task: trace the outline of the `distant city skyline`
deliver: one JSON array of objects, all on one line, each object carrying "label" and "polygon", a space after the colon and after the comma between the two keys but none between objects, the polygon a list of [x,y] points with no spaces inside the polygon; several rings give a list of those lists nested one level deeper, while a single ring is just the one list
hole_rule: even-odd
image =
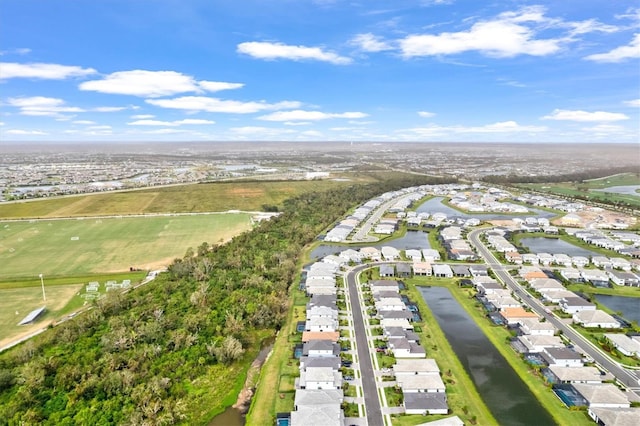
[{"label": "distant city skyline", "polygon": [[114,0],[91,2],[19,0],[0,0],[0,141],[211,141],[538,142],[637,143],[640,138],[640,8],[636,2],[606,2],[595,0],[481,2],[468,0],[273,0],[214,1],[196,0]]}]

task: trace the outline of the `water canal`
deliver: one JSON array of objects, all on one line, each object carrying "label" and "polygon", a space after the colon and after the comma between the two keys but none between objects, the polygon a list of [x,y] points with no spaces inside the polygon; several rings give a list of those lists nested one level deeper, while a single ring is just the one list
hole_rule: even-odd
[{"label": "water canal", "polygon": [[439,325],[476,387],[484,402],[500,425],[520,426],[544,426],[556,424],[548,413],[512,368],[453,296],[449,289],[441,287],[421,287],[419,289],[425,301],[433,313]]},{"label": "water canal", "polygon": [[315,248],[310,254],[310,259],[318,259],[328,255],[339,253],[350,248],[356,250],[366,246],[380,249],[384,246],[394,247],[399,250],[414,249],[427,249],[431,248],[428,238],[428,233],[423,231],[407,231],[405,235],[401,237],[382,242],[346,246],[344,245],[338,245],[322,244]]},{"label": "water canal", "polygon": [[557,238],[530,237],[520,239],[520,244],[528,249],[532,253],[565,254],[569,256],[583,256],[588,258],[600,255],[596,252],[592,251],[576,246],[561,239]]},{"label": "water canal", "polygon": [[640,324],[640,298],[636,297],[628,297],[607,295],[595,294],[594,296],[598,302],[615,312],[622,312],[622,317],[629,321],[635,321]]},{"label": "water canal", "polygon": [[416,210],[419,213],[427,213],[431,214],[438,213],[444,213],[450,218],[476,218],[480,220],[490,220],[511,219],[515,217],[543,217],[550,218],[556,215],[555,213],[529,207],[527,207],[530,213],[525,215],[519,214],[513,214],[481,213],[473,212],[467,213],[457,210],[442,203],[444,199],[443,197],[434,197],[421,204]]}]

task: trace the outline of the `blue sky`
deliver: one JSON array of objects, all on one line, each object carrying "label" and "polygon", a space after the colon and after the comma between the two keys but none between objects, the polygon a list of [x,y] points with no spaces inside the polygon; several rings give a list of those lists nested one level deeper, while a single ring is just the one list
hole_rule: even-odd
[{"label": "blue sky", "polygon": [[208,140],[375,141],[637,142],[640,138],[640,7],[637,1],[573,0],[551,1],[403,0],[0,0],[0,141],[204,141]]}]

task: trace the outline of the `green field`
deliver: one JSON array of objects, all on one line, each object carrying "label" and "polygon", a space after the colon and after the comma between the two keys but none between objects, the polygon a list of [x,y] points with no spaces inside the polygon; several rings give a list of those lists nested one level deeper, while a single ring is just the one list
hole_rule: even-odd
[{"label": "green field", "polygon": [[206,215],[105,218],[98,219],[38,220],[19,222],[0,222],[0,282],[19,277],[36,277],[41,273],[47,276],[59,276],[126,271],[131,267],[149,269],[167,265],[175,258],[183,255],[188,247],[197,248],[202,242],[217,243],[224,241],[241,232],[250,228],[250,218],[247,213]]},{"label": "green field", "polygon": [[601,191],[602,189],[615,186],[619,186],[640,185],[640,174],[626,173],[593,180],[587,180],[580,182],[572,182],[545,184],[520,184],[516,186],[526,189],[533,189],[542,192],[546,192],[564,196],[572,197],[587,198],[591,200],[624,205],[634,208],[640,208],[640,192],[636,191],[635,195],[614,193]]},{"label": "green field", "polygon": [[205,184],[193,184],[120,192],[95,194],[0,204],[0,218],[40,218],[109,215],[121,215],[155,213],[169,213],[216,212],[231,210],[258,211],[264,210],[264,205],[281,205],[284,200],[305,192],[320,191],[361,182],[370,182],[385,177],[365,174],[351,176],[346,180],[336,181],[332,180],[286,181],[221,182]]}]

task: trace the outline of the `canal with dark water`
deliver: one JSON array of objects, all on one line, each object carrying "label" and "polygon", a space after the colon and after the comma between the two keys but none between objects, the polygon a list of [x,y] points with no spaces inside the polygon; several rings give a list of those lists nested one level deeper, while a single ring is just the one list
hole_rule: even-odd
[{"label": "canal with dark water", "polygon": [[595,294],[594,296],[597,301],[608,308],[615,312],[622,312],[622,317],[629,321],[635,321],[640,324],[640,298]]},{"label": "canal with dark water", "polygon": [[592,256],[598,256],[598,253],[579,247],[557,238],[531,237],[529,238],[523,238],[520,240],[520,244],[528,249],[532,253],[564,254],[571,256],[583,256],[589,258]]},{"label": "canal with dark water", "polygon": [[421,287],[419,289],[445,335],[476,387],[481,397],[499,424],[513,426],[544,426],[556,424],[548,413],[512,368],[453,296],[449,289],[441,287]]}]

